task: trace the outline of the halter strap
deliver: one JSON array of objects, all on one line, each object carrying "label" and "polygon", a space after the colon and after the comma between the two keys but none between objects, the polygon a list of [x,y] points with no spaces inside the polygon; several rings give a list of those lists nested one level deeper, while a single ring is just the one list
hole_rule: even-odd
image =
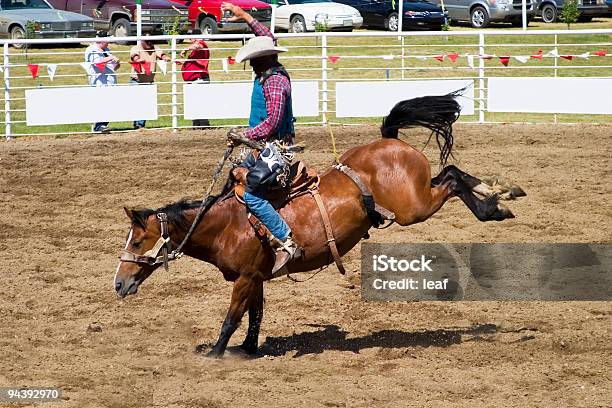
[{"label": "halter strap", "polygon": [[167,272],[169,260],[178,259],[180,255],[170,251],[171,249],[171,242],[168,231],[168,222],[166,213],[159,213],[155,216],[160,220],[161,231],[161,235],[156,242],[154,246],[143,254],[137,254],[126,249],[120,258],[121,261],[130,262],[141,264],[143,263],[152,266],[163,264]]}]

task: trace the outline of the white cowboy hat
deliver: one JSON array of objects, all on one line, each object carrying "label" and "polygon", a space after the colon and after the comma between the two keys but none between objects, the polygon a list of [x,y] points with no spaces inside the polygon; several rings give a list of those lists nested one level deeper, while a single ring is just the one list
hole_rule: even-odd
[{"label": "white cowboy hat", "polygon": [[246,45],[239,49],[236,56],[236,61],[239,63],[250,59],[264,56],[277,54],[281,52],[287,52],[287,48],[275,46],[272,38],[267,36],[257,36],[249,40]]}]

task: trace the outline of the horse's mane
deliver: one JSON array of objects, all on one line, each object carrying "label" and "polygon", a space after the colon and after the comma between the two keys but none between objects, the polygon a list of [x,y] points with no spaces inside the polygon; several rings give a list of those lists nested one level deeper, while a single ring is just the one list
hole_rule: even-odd
[{"label": "horse's mane", "polygon": [[[202,204],[202,200],[193,200],[184,198],[178,201],[159,208],[155,210],[147,208],[136,209],[132,209],[133,221],[146,230],[146,221],[149,216],[162,212],[166,213],[169,224],[184,230],[189,229],[192,221],[188,221],[185,216],[185,211],[200,208]],[[219,195],[211,195],[205,200],[204,209],[204,214],[215,204],[230,196],[235,182],[231,176],[230,176]]]}]

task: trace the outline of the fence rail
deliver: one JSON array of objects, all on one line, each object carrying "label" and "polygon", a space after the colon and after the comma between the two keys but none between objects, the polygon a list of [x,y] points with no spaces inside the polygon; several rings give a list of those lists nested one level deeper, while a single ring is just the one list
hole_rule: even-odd
[{"label": "fence rail", "polygon": [[[291,50],[281,55],[281,61],[288,69],[294,82],[314,81],[318,83],[318,116],[299,119],[298,124],[361,123],[368,120],[363,118],[341,118],[336,116],[336,84],[350,82],[434,81],[445,79],[474,81],[475,114],[466,116],[461,120],[473,122],[573,122],[588,121],[612,123],[612,115],[605,113],[593,117],[587,113],[574,114],[559,112],[534,113],[528,112],[494,112],[489,109],[490,79],[496,77],[589,78],[607,80],[612,79],[612,29],[562,31],[556,30],[485,30],[438,32],[404,32],[398,33],[361,31],[350,33],[323,32],[296,34],[276,34],[281,45]],[[1,122],[6,137],[36,134],[89,133],[89,126],[84,124],[28,126],[26,118],[26,90],[87,87],[87,75],[83,67],[84,51],[80,45],[93,39],[52,39],[30,40],[1,40],[3,47],[2,75],[4,82],[4,109]],[[161,72],[156,73],[158,119],[149,124],[153,127],[177,129],[191,126],[184,118],[182,82],[177,64],[179,50],[187,46],[181,42],[202,36],[149,36],[172,58],[165,74]],[[203,36],[211,50],[209,69],[212,83],[223,84],[252,82],[253,74],[248,65],[232,64],[229,59],[250,35],[232,34]],[[111,50],[124,63],[117,73],[120,85],[129,82],[129,47],[123,43],[137,41],[138,37],[109,38]],[[215,119],[213,126],[228,126],[245,125],[245,120],[240,119]],[[116,129],[130,129],[128,122],[114,125]],[[550,92],[554,90],[538,89],[533,92]],[[54,75],[46,70],[54,66]],[[366,94],[363,103],[369,103]],[[215,103],[205,99],[202,103]],[[33,75],[34,65],[38,73]]]}]

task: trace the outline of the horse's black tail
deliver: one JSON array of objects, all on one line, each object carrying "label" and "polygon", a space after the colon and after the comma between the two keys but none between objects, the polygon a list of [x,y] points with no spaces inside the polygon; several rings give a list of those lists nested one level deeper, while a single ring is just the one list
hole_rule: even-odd
[{"label": "horse's black tail", "polygon": [[398,129],[420,126],[426,127],[432,131],[432,136],[436,134],[436,140],[440,149],[440,162],[441,166],[445,166],[448,158],[452,153],[453,142],[452,125],[459,117],[461,108],[455,97],[462,95],[463,89],[441,96],[428,96],[411,99],[399,102],[393,107],[388,116],[384,117],[381,129],[382,138],[398,138]]}]

